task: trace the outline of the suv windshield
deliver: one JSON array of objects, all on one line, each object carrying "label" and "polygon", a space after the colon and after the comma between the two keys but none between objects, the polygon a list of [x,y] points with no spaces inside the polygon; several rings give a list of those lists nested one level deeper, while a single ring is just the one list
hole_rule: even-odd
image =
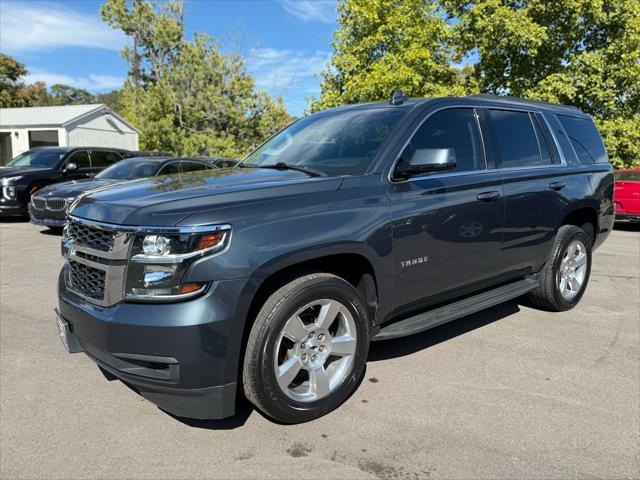
[{"label": "suv windshield", "polygon": [[363,174],[368,168],[373,157],[382,143],[389,135],[395,126],[405,113],[405,109],[394,107],[383,107],[334,112],[321,113],[304,118],[280,132],[246,157],[241,166],[265,167],[280,164],[309,168],[331,176]]},{"label": "suv windshield", "polygon": [[122,160],[107,168],[95,176],[95,178],[102,179],[129,180],[153,176],[155,175],[162,162],[155,161],[127,160]]},{"label": "suv windshield", "polygon": [[55,168],[66,154],[67,152],[42,150],[37,150],[35,151],[27,151],[17,156],[8,163],[7,166],[12,167],[34,167]]}]

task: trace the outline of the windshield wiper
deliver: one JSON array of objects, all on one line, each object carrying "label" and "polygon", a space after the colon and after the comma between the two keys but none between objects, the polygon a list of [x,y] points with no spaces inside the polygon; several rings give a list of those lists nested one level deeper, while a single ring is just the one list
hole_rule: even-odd
[{"label": "windshield wiper", "polygon": [[285,162],[279,162],[275,164],[261,165],[256,165],[240,164],[239,167],[242,168],[265,168],[283,170],[293,170],[302,172],[314,177],[323,176],[327,176],[327,174],[321,171],[312,168],[284,163]]}]

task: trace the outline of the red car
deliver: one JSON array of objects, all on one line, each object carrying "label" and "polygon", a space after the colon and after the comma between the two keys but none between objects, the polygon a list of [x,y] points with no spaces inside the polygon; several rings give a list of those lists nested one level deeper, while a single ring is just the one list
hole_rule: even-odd
[{"label": "red car", "polygon": [[627,170],[620,170],[615,173],[614,199],[616,214],[616,220],[628,220],[634,222],[640,222],[640,167]]}]

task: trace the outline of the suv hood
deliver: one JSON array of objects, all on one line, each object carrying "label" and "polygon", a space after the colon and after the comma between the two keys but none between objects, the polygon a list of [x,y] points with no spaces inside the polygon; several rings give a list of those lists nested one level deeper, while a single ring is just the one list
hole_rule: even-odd
[{"label": "suv hood", "polygon": [[80,196],[71,211],[72,215],[96,221],[126,225],[172,226],[187,216],[199,211],[213,209],[235,203],[244,203],[278,197],[333,190],[337,190],[342,182],[342,177],[312,177],[302,172],[283,170],[252,168],[230,168],[203,171],[143,179],[104,187]]}]

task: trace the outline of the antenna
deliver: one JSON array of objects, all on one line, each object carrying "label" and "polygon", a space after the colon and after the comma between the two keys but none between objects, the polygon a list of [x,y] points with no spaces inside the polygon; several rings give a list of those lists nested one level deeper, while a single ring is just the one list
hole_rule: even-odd
[{"label": "antenna", "polygon": [[392,105],[400,105],[410,98],[409,97],[405,95],[402,91],[403,90],[395,90],[389,102]]}]

